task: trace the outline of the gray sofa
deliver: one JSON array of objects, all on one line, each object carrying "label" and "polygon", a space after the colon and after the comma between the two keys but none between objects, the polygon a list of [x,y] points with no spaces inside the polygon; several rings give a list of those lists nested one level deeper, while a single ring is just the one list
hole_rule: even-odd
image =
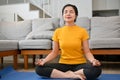
[{"label": "gray sofa", "polygon": [[0,22],[0,55],[2,65],[3,63],[3,57],[6,56],[13,56],[14,64],[14,68],[17,69],[17,56],[19,52],[19,41],[25,39],[26,35],[31,32],[32,28],[31,30],[31,21],[23,21],[19,22]]},{"label": "gray sofa", "polygon": [[[0,51],[16,50],[20,51],[21,54],[24,55],[24,68],[27,69],[28,67],[28,55],[35,55],[40,54],[38,55],[47,54],[51,51],[52,47],[52,39],[51,39],[55,29],[60,27],[64,25],[64,21],[60,18],[39,18],[41,19],[27,20],[29,21],[11,22],[0,22],[0,45],[4,45],[5,46],[0,46]],[[86,17],[77,18],[76,24],[86,28],[90,36],[89,43],[90,48],[92,53],[95,55],[119,55],[120,53],[120,16],[115,16],[113,17],[94,17],[90,19]],[[7,40],[7,44],[6,42]],[[0,54],[1,56],[1,52]],[[12,42],[14,43],[11,43]]]}]

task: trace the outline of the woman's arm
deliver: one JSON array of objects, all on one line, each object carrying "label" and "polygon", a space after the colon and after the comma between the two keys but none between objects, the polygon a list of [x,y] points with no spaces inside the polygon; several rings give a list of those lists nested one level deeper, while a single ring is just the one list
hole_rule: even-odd
[{"label": "woman's arm", "polygon": [[90,52],[88,40],[84,40],[86,41],[83,41],[83,48],[85,55],[85,56],[94,66],[98,66],[101,65],[99,61],[95,59],[92,53]]},{"label": "woman's arm", "polygon": [[59,53],[59,43],[54,41],[53,42],[53,47],[52,51],[48,54],[46,58],[42,59],[38,59],[35,63],[37,65],[44,65],[45,63],[50,61],[57,57],[57,56]]},{"label": "woman's arm", "polygon": [[44,59],[45,63],[50,61],[57,57],[59,53],[59,43],[54,41],[53,42],[53,47],[52,52],[48,54],[48,56]]}]

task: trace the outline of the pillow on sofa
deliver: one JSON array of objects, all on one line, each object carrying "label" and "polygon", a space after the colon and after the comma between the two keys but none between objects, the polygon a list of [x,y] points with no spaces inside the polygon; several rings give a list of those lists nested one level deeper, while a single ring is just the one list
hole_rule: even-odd
[{"label": "pillow on sofa", "polygon": [[93,17],[91,20],[91,36],[92,40],[94,38],[120,38],[120,16],[116,16],[112,17]]},{"label": "pillow on sofa", "polygon": [[[40,19],[36,19],[32,20],[32,29],[33,31],[39,27],[43,26],[45,24],[51,23],[53,25],[53,29],[55,29],[59,27],[59,18],[38,18]],[[43,27],[43,29],[44,29],[44,28]]]},{"label": "pillow on sofa", "polygon": [[48,23],[38,27],[38,28],[34,30],[27,35],[26,39],[51,39],[51,38],[53,34],[53,28],[54,30],[53,25],[53,24],[48,22]]},{"label": "pillow on sofa", "polygon": [[52,38],[54,31],[36,31],[29,33],[26,38],[26,40],[31,39],[52,39]]},{"label": "pillow on sofa", "polygon": [[21,40],[26,38],[24,37],[28,36],[26,35],[32,31],[32,27],[31,20],[26,20],[26,21],[12,22],[4,22],[6,21],[0,22],[0,32],[9,40]]},{"label": "pillow on sofa", "polygon": [[39,27],[35,29],[32,31],[37,31],[35,30],[41,31],[45,31],[54,30],[53,24],[49,22],[48,23],[41,25],[37,26]]},{"label": "pillow on sofa", "polygon": [[5,40],[6,38],[0,31],[0,40]]}]

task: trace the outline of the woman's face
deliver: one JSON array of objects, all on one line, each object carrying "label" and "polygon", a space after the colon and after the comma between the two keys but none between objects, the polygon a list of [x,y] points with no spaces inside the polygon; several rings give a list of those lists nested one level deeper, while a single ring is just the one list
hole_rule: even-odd
[{"label": "woman's face", "polygon": [[67,22],[74,22],[74,21],[76,18],[75,12],[73,8],[71,6],[67,6],[64,10],[63,15],[64,21]]}]

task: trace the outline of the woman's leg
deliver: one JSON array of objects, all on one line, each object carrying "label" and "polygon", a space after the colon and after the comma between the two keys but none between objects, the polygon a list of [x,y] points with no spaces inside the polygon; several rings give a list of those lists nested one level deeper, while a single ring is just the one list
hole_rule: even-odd
[{"label": "woman's leg", "polygon": [[[64,67],[65,66],[58,63],[49,63],[49,64],[44,64],[43,66],[36,66],[36,69],[35,69],[37,74],[41,76],[46,76],[46,77],[50,77],[53,70],[53,69],[57,69],[60,70],[63,69],[62,71],[64,71],[64,69],[66,70],[66,68]],[[64,67],[64,68],[63,67]]]},{"label": "woman's leg", "polygon": [[54,63],[50,64],[46,64],[43,66],[37,66],[36,69],[36,73],[41,76],[44,76],[54,78],[78,78],[82,80],[85,80],[83,79],[82,78],[80,75],[76,75],[74,72],[70,71],[68,70],[70,70],[69,65],[66,65],[57,63],[53,64]]},{"label": "woman's leg", "polygon": [[97,78],[101,73],[102,71],[100,66],[97,67],[93,66],[91,66],[93,65],[89,63],[87,64],[78,65],[76,68],[76,71],[73,73],[83,75],[85,76],[87,80],[93,80]]}]

